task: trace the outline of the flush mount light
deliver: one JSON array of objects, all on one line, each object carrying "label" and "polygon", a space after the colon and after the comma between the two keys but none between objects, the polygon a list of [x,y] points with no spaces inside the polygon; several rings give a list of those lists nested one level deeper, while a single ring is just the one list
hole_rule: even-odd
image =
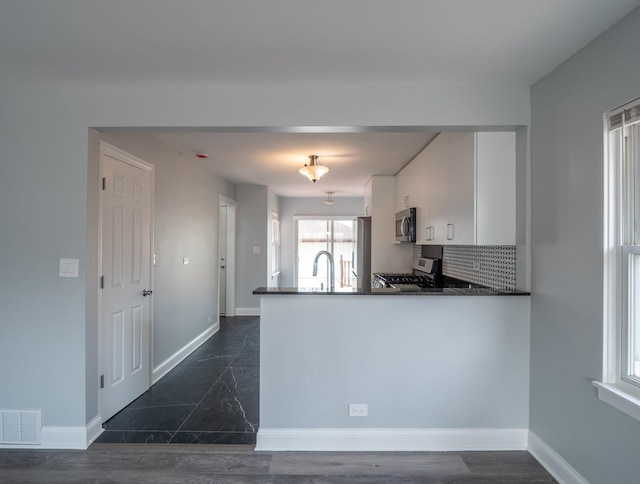
[{"label": "flush mount light", "polygon": [[333,205],[335,202],[335,201],[332,196],[336,192],[326,192],[327,194],[327,199],[323,200],[325,204],[329,205]]},{"label": "flush mount light", "polygon": [[329,167],[322,166],[317,163],[318,155],[310,155],[309,157],[310,161],[308,165],[306,164],[299,171],[302,175],[306,176],[309,180],[315,183],[318,179],[329,171]]}]

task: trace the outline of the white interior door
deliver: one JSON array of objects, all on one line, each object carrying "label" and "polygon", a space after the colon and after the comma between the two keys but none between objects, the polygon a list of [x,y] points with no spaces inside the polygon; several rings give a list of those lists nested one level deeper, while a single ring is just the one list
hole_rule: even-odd
[{"label": "white interior door", "polygon": [[101,167],[103,182],[101,201],[101,267],[102,277],[100,326],[101,406],[101,415],[104,420],[108,419],[148,389],[150,385],[151,281],[151,213],[153,192],[152,180],[153,174],[152,167],[104,143],[101,147]]},{"label": "white interior door", "polygon": [[[220,215],[221,216],[219,230],[220,234],[219,247],[224,247],[224,253],[226,253],[224,264],[224,269],[219,269],[218,276],[220,290],[218,300],[218,315],[223,314],[229,317],[235,317],[235,270],[236,210],[236,201],[221,195],[219,199]],[[224,223],[222,212],[224,208]],[[224,287],[224,295],[222,290]]]},{"label": "white interior door", "polygon": [[227,262],[227,206],[219,206],[219,315],[226,315],[227,283],[227,276],[226,272]]}]

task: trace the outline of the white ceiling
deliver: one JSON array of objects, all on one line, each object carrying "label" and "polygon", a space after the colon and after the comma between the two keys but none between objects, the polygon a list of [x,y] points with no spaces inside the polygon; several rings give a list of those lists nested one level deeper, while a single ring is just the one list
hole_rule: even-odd
[{"label": "white ceiling", "polygon": [[[167,144],[181,155],[194,156],[199,153],[208,155],[207,165],[223,177],[237,184],[260,184],[269,186],[277,195],[291,197],[322,197],[329,191],[334,192],[336,198],[347,196],[362,196],[364,185],[372,175],[394,175],[429,143],[436,134],[432,131],[416,132],[309,133],[259,132],[155,133],[154,136]],[[308,155],[319,155],[318,162],[330,168],[329,172],[314,184],[298,173],[298,169],[309,162]]]},{"label": "white ceiling", "polygon": [[32,82],[47,82],[104,84],[183,85],[303,83],[451,83],[474,84],[493,83],[531,85],[635,7],[640,0],[135,0],[0,0],[0,76]]},{"label": "white ceiling", "polygon": [[[147,0],[0,0],[0,84],[14,83],[72,86],[185,86],[302,84],[365,85],[406,84],[505,85],[530,86],[638,5],[638,0]],[[432,133],[409,132],[319,133],[161,133],[155,134],[173,149],[190,157],[197,151],[209,153],[209,165],[223,176],[235,182],[266,184],[282,196],[321,196],[327,191],[336,191],[336,196],[362,194],[362,187],[371,174],[394,174],[431,139]],[[314,186],[296,172],[312,153],[320,156],[320,162],[332,170]]]}]

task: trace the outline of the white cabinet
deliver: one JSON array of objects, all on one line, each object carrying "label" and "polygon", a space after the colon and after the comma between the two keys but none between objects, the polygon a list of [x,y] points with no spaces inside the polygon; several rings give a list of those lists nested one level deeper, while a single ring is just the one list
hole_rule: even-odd
[{"label": "white cabinet", "polygon": [[372,205],[373,199],[372,201],[373,191],[373,178],[370,178],[364,188],[364,207],[363,216],[372,216]]},{"label": "white cabinet", "polygon": [[410,207],[416,207],[417,203],[418,195],[421,189],[419,176],[417,175],[418,168],[417,164],[412,161],[399,172],[394,179],[395,205],[396,213]]},{"label": "white cabinet", "polygon": [[428,226],[430,219],[429,191],[430,192],[428,169],[428,155],[423,151],[414,161],[416,170],[413,174],[413,180],[415,187],[413,194],[413,205],[416,209],[416,243],[421,244],[420,239],[426,239],[427,235],[426,227]]},{"label": "white cabinet", "polygon": [[516,148],[515,133],[507,132],[484,132],[476,134],[476,202],[476,245],[516,245],[516,163],[515,156]]},{"label": "white cabinet", "polygon": [[516,200],[515,185],[515,132],[452,132],[439,134],[422,152],[397,175],[395,180],[396,210],[402,210],[407,196],[410,205],[417,208],[416,244],[467,245],[515,245],[516,234],[515,213]]},{"label": "white cabinet", "polygon": [[426,213],[428,214],[426,224],[417,231],[425,233],[425,238],[419,243],[440,244],[447,244],[448,204],[448,181],[449,133],[440,133],[427,148],[427,161],[426,174],[428,182],[428,192]]},{"label": "white cabinet", "polygon": [[419,221],[423,237],[418,243],[471,245],[475,244],[474,211],[474,133],[441,133],[427,148],[425,176],[429,185],[423,211],[426,216]]},{"label": "white cabinet", "polygon": [[448,140],[448,157],[446,165],[447,187],[447,220],[445,238],[447,244],[472,245],[476,242],[475,238],[474,181],[475,169],[474,165],[475,139],[475,133],[449,133]]},{"label": "white cabinet", "polygon": [[409,199],[409,195],[407,194],[406,183],[407,178],[406,171],[408,166],[407,164],[394,178],[394,209],[396,213],[403,210],[405,200],[408,204]]},{"label": "white cabinet", "polygon": [[407,244],[396,244],[394,230],[396,207],[395,176],[373,176],[364,187],[365,207],[365,215],[371,216],[371,264],[372,272],[395,272],[399,270],[410,271],[412,264],[412,254]]}]

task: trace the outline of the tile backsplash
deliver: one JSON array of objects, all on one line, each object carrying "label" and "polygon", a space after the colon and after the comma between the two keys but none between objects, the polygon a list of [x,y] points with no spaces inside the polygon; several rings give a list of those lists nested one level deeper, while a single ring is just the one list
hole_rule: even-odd
[{"label": "tile backsplash", "polygon": [[443,266],[442,271],[444,275],[495,288],[503,289],[515,289],[516,283],[516,246],[444,246],[443,251]]},{"label": "tile backsplash", "polygon": [[[443,247],[443,256],[442,273],[447,276],[494,288],[505,289],[516,289],[516,246],[460,246],[452,245]],[[414,246],[413,257],[421,257],[421,246]]]}]

